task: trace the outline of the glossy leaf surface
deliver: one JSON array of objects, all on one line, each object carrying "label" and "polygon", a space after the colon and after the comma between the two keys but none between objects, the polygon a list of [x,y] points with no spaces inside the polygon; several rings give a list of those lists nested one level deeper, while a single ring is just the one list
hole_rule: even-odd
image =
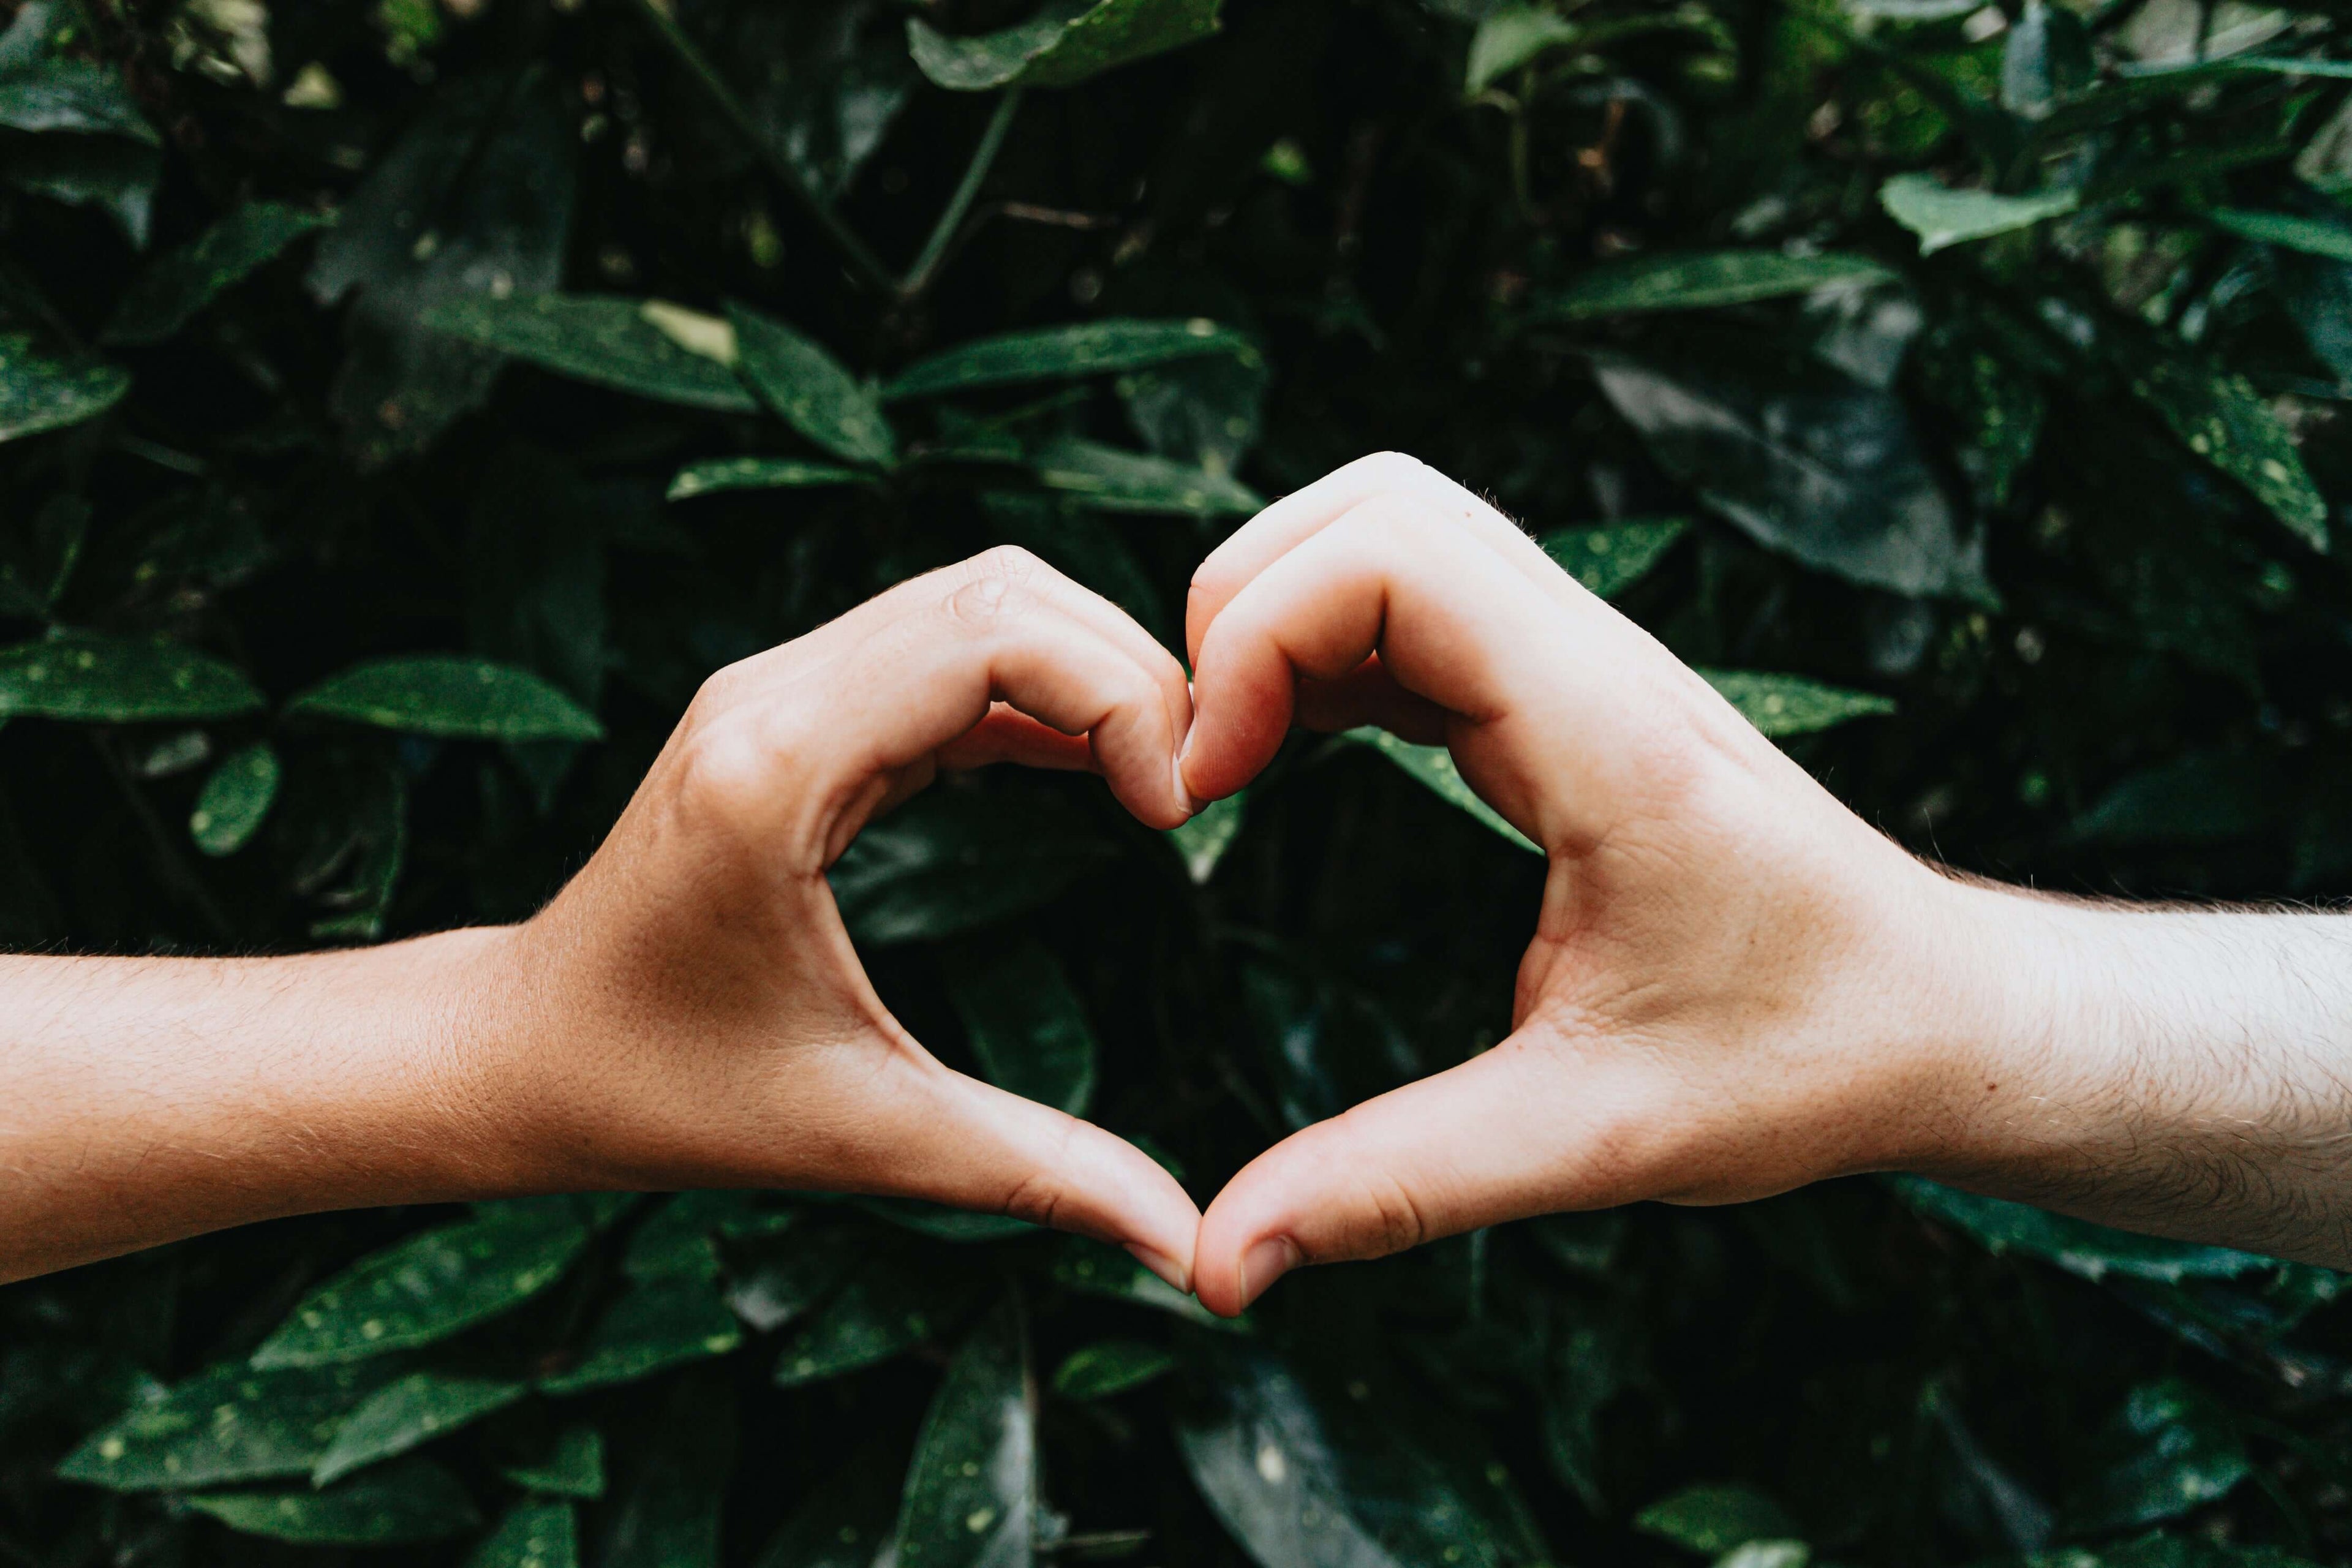
[{"label": "glossy leaf surface", "polygon": [[596,720],[562,691],[531,672],[483,659],[452,656],[422,656],[376,660],[341,671],[297,696],[288,705],[290,713],[444,738],[518,742],[600,739],[604,731]]}]

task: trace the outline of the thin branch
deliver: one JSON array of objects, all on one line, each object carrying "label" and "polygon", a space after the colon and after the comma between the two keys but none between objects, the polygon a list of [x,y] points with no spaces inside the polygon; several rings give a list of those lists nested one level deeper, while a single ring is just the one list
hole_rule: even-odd
[{"label": "thin branch", "polygon": [[1022,89],[1014,87],[1001,97],[958,185],[919,256],[897,290],[901,300],[915,300],[928,289],[979,194],[1006,137],[1024,94]]},{"label": "thin branch", "polygon": [[886,295],[897,292],[893,279],[877,257],[804,180],[796,167],[775,147],[719,74],[668,11],[663,0],[630,0],[635,10],[643,16],[681,67],[693,76],[711,103],[786,191],[802,205],[847,261],[853,273],[868,288]]}]

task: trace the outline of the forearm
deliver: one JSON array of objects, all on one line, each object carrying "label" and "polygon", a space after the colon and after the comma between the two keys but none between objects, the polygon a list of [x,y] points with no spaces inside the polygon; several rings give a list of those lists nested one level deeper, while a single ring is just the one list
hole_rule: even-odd
[{"label": "forearm", "polygon": [[487,1195],[530,1186],[494,1093],[498,1037],[489,1024],[509,978],[499,961],[509,931],[456,931],[366,951],[254,960],[0,957],[0,1279],[20,1278],[218,1227],[301,1212]]},{"label": "forearm", "polygon": [[1978,1103],[1957,1110],[1958,1131],[1929,1174],[2121,1226],[2336,1266],[2352,1266],[2352,919],[2328,914],[2142,910],[1969,887],[1960,890],[1972,911],[1988,1007],[1975,1056],[1982,1080],[1956,1089]]}]

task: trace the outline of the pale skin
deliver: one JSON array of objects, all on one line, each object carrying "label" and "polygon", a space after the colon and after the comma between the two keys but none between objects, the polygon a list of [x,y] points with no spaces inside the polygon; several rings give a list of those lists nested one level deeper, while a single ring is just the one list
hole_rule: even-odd
[{"label": "pale skin", "polygon": [[[331,1208],[578,1189],[753,1185],[893,1194],[1015,1214],[1120,1243],[1218,1312],[1236,1313],[1292,1266],[1376,1255],[1515,1216],[1640,1201],[1730,1203],[1857,1171],[1905,1169],[2138,1229],[2352,1265],[2352,927],[2330,915],[2145,910],[2053,900],[1952,879],[1912,858],[1847,811],[1645,634],[1580,588],[1492,507],[1408,458],[1357,462],[1260,513],[1202,564],[1188,613],[1194,680],[1118,610],[1018,552],[997,552],[902,585],[825,627],[712,678],[592,863],[533,921],[347,953],[256,961],[0,958],[0,1278],[17,1278],[247,1220]],[[1095,770],[1146,824],[1167,827],[1264,768],[1294,722],[1327,730],[1370,721],[1451,748],[1466,779],[1549,855],[1548,882],[1504,1042],[1468,1062],[1299,1132],[1251,1162],[1201,1215],[1160,1167],[1113,1135],[948,1070],[897,1024],[866,983],[822,874],[861,826],[949,768],[999,761]]]}]

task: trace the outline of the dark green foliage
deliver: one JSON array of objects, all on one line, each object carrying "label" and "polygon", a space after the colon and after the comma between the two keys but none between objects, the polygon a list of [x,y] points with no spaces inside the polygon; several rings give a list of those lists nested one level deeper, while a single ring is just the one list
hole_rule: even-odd
[{"label": "dark green foliage", "polygon": [[[2252,899],[2352,892],[2352,592],[2334,547],[2352,479],[2352,89],[2342,9],[1921,0],[283,0],[263,6],[29,0],[0,35],[0,934],[28,950],[268,952],[528,916],[597,843],[703,678],[914,574],[1000,542],[1029,548],[1181,648],[1190,569],[1254,507],[1370,449],[1407,449],[1486,493],[1887,832],[1976,871],[2073,891]],[[1889,1177],[1727,1209],[1553,1216],[1285,1280],[1240,1326],[1218,1323],[1117,1247],[922,1205],[762,1193],[551,1200],[284,1221],[0,1290],[0,1556],[130,1568],[372,1560],[521,1568],[814,1568],[1110,1561],[1204,1568],[2045,1563],[2053,1568],[2272,1568],[2352,1559],[2352,1346],[2334,1276]],[[1504,1034],[1542,870],[1438,752],[1369,735],[1297,739],[1251,789],[1168,837],[1135,826],[1086,777],[950,776],[872,826],[833,870],[842,910],[891,1007],[950,1063],[1139,1140],[1202,1199],[1281,1132],[1481,1050]]]}]

